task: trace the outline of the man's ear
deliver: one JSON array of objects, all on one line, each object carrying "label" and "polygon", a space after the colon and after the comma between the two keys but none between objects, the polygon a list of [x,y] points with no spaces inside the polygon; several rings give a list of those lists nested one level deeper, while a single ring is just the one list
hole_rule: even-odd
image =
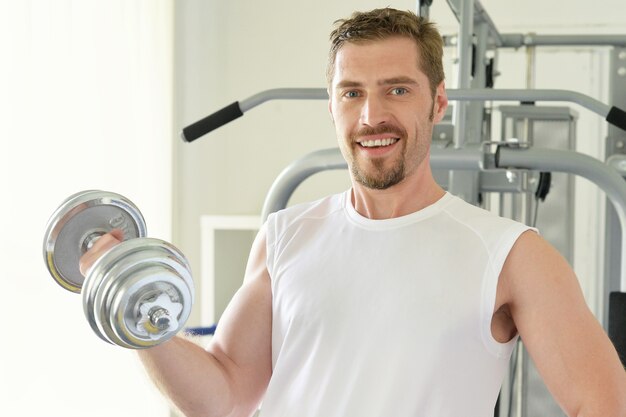
[{"label": "man's ear", "polygon": [[330,88],[327,88],[327,93],[329,98],[328,101],[328,109],[331,119],[334,125],[334,117],[332,111],[332,98]]},{"label": "man's ear", "polygon": [[437,87],[434,99],[433,120],[436,124],[441,121],[445,115],[446,110],[448,106],[448,101],[447,94],[445,88],[445,81],[442,81]]}]

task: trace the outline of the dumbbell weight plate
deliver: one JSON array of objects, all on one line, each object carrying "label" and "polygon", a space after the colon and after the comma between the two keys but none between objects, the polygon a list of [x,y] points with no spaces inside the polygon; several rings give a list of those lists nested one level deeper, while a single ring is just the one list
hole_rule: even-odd
[{"label": "dumbbell weight plate", "polygon": [[[111,340],[118,345],[136,349],[145,348],[159,344],[171,338],[182,329],[191,311],[192,299],[192,289],[172,271],[168,272],[161,266],[145,269],[128,280],[125,285],[116,291],[107,309],[108,323],[116,337]],[[149,315],[158,309],[167,313],[167,322],[164,328],[158,328],[152,322]]]},{"label": "dumbbell weight plate", "polygon": [[[96,334],[105,341],[128,348],[140,349],[156,345],[170,338],[181,329],[189,316],[193,302],[193,283],[188,262],[180,251],[169,243],[157,239],[144,238],[126,241],[113,248],[95,263],[87,276],[83,290],[83,305],[85,314],[90,325]],[[147,313],[159,309],[167,310],[171,319],[170,325],[160,329],[154,326],[148,319]]]},{"label": "dumbbell weight plate", "polygon": [[64,201],[51,217],[46,227],[43,249],[46,266],[53,277],[63,288],[73,292],[79,293],[83,285],[84,279],[79,270],[79,260],[85,250],[84,243],[88,237],[105,233],[117,228],[124,230],[124,240],[146,236],[146,225],[140,211],[130,200],[116,193],[95,190],[91,190],[74,194]]}]

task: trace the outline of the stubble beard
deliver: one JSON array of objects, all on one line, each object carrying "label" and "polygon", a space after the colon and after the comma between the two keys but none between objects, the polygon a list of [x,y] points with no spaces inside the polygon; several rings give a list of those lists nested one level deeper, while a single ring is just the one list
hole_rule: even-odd
[{"label": "stubble beard", "polygon": [[385,160],[382,158],[375,159],[368,162],[372,167],[368,170],[363,168],[359,162],[355,159],[351,168],[354,179],[367,188],[379,190],[385,190],[401,182],[405,176],[405,168],[404,157],[406,141],[401,139],[403,148],[400,155],[390,168],[385,167]]},{"label": "stubble beard", "polygon": [[[365,168],[360,165],[355,156],[356,152],[351,151],[349,164],[354,180],[369,189],[384,190],[400,183],[406,176],[406,161],[408,134],[406,130],[399,126],[389,125],[385,125],[375,128],[363,128],[350,136],[349,146],[352,146],[352,150],[360,145],[357,144],[357,139],[361,136],[374,135],[387,133],[391,133],[398,137],[402,147],[397,158],[393,163],[390,169],[385,168],[385,158],[378,158],[369,161],[372,167],[370,174]],[[415,135],[415,140],[417,148],[417,164],[420,165],[427,156],[428,152],[430,137],[426,137],[420,138],[420,131],[416,128]],[[435,103],[434,98],[428,120],[433,123],[434,117],[434,107]]]},{"label": "stubble beard", "polygon": [[369,165],[369,169],[360,163],[355,156],[356,152],[351,152],[351,161],[350,165],[353,179],[367,188],[379,190],[387,189],[401,182],[405,177],[405,163],[404,159],[406,154],[407,134],[405,130],[399,127],[387,125],[375,128],[363,128],[351,136],[350,141],[351,146],[356,147],[361,146],[356,143],[357,138],[363,136],[391,133],[399,138],[399,145],[402,147],[396,160],[391,163],[391,167],[387,167],[389,161],[384,158],[377,158],[364,162]]}]

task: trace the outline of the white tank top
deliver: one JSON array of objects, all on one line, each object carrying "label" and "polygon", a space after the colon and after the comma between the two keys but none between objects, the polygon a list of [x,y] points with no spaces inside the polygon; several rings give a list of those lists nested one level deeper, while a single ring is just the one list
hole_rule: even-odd
[{"label": "white tank top", "polygon": [[514,221],[496,216],[448,194],[429,207],[406,216],[384,220],[372,220],[359,215],[351,205],[351,190],[316,202],[295,206],[270,216],[267,222],[267,261],[273,296],[272,353],[273,373],[261,410],[261,417],[380,417],[384,416],[465,417],[493,417],[495,404],[516,338],[507,343],[499,343],[492,336],[490,328],[494,308],[498,277],[508,253],[519,235],[530,228]]}]

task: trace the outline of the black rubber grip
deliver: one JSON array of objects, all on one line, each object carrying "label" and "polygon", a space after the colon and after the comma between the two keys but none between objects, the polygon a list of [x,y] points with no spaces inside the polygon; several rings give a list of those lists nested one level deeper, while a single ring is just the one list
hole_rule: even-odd
[{"label": "black rubber grip", "polygon": [[609,337],[613,343],[618,353],[623,365],[626,367],[626,293],[618,292],[611,292],[609,298],[609,318],[608,329]]},{"label": "black rubber grip", "polygon": [[626,131],[626,111],[619,108],[613,106],[610,110],[606,117],[606,121],[619,128]]},{"label": "black rubber grip", "polygon": [[234,102],[218,111],[184,128],[181,134],[182,139],[187,142],[191,142],[212,131],[242,116],[243,115],[238,102]]}]

